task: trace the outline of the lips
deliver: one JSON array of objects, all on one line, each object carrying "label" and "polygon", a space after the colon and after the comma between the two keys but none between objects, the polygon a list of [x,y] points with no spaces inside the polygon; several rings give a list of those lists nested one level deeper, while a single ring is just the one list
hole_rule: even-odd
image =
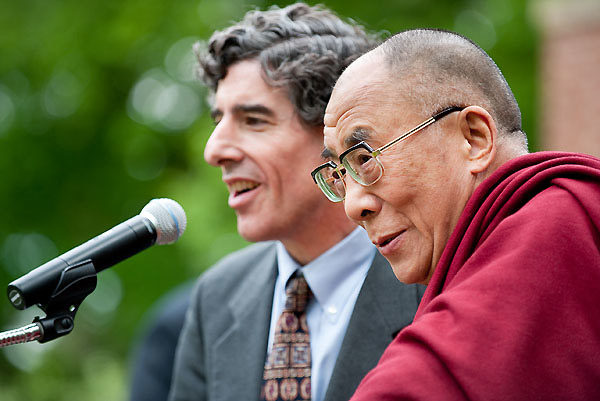
[{"label": "lips", "polygon": [[372,241],[373,243],[379,250],[384,256],[393,252],[401,240],[402,234],[407,230],[403,230],[398,232],[379,237],[375,240]]},{"label": "lips", "polygon": [[386,245],[393,240],[396,236],[395,236],[393,237],[392,237],[380,242],[378,245],[378,246],[382,247]]},{"label": "lips", "polygon": [[404,230],[399,232],[380,237],[376,240],[372,241],[375,246],[381,247],[386,245],[392,241],[394,239],[404,232]]},{"label": "lips", "polygon": [[260,184],[254,181],[246,180],[240,180],[227,184],[227,186],[229,191],[232,195],[237,196],[257,188]]}]

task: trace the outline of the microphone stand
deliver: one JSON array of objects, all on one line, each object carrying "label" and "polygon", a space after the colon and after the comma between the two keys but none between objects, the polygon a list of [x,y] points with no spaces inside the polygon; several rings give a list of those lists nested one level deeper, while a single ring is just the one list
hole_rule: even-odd
[{"label": "microphone stand", "polygon": [[33,323],[26,326],[8,331],[0,332],[0,348],[15,344],[19,344],[36,340],[42,337],[42,331],[41,326],[36,323]]},{"label": "microphone stand", "polygon": [[[93,292],[97,283],[97,275],[96,270],[90,259],[66,268],[62,271],[58,284],[48,299],[38,305],[46,314],[45,318],[35,317],[32,324],[16,329],[0,333],[0,348],[7,346],[36,340],[41,343],[47,342],[70,333],[73,329],[75,314],[86,296]],[[20,293],[15,290],[9,291],[9,300],[17,309],[23,309],[24,301]]]}]

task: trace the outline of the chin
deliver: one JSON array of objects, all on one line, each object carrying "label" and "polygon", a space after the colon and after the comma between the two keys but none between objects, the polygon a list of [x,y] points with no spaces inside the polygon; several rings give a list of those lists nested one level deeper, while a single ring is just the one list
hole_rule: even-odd
[{"label": "chin", "polygon": [[250,242],[254,242],[267,241],[275,239],[273,233],[269,230],[264,227],[264,221],[262,225],[260,222],[254,222],[248,219],[240,219],[238,216],[237,228],[239,235],[247,241]]},{"label": "chin", "polygon": [[238,232],[241,237],[245,240],[249,242],[256,242],[265,241],[264,236],[254,230],[250,230],[238,227]]},{"label": "chin", "polygon": [[429,281],[429,277],[425,274],[419,270],[415,269],[414,264],[409,265],[408,266],[406,262],[402,263],[394,263],[389,261],[395,276],[401,282],[407,284],[425,284]]}]

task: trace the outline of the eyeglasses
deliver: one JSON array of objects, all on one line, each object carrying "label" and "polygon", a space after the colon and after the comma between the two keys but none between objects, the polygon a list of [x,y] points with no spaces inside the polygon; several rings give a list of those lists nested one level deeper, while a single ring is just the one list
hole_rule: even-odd
[{"label": "eyeglasses", "polygon": [[395,144],[422,130],[450,113],[463,110],[465,107],[454,107],[447,108],[436,114],[409,131],[396,138],[390,142],[375,150],[372,149],[366,142],[362,141],[343,152],[339,157],[340,166],[333,162],[329,161],[319,166],[311,172],[312,178],[328,199],[334,202],[340,202],[344,200],[346,192],[344,178],[347,172],[355,181],[364,186],[369,186],[374,184],[383,176],[384,168],[378,157],[382,153]]}]

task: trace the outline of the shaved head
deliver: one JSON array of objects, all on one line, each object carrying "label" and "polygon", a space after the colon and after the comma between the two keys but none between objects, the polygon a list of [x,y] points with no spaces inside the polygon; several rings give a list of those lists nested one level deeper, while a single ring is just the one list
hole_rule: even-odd
[{"label": "shaved head", "polygon": [[496,122],[500,140],[510,139],[526,149],[526,136],[521,127],[521,113],[511,89],[494,61],[478,46],[470,40],[455,33],[431,29],[418,29],[399,33],[390,38],[374,51],[382,58],[389,71],[389,78],[396,86],[402,96],[408,101],[432,112],[438,111],[449,106],[459,106],[478,105],[488,110]]}]

